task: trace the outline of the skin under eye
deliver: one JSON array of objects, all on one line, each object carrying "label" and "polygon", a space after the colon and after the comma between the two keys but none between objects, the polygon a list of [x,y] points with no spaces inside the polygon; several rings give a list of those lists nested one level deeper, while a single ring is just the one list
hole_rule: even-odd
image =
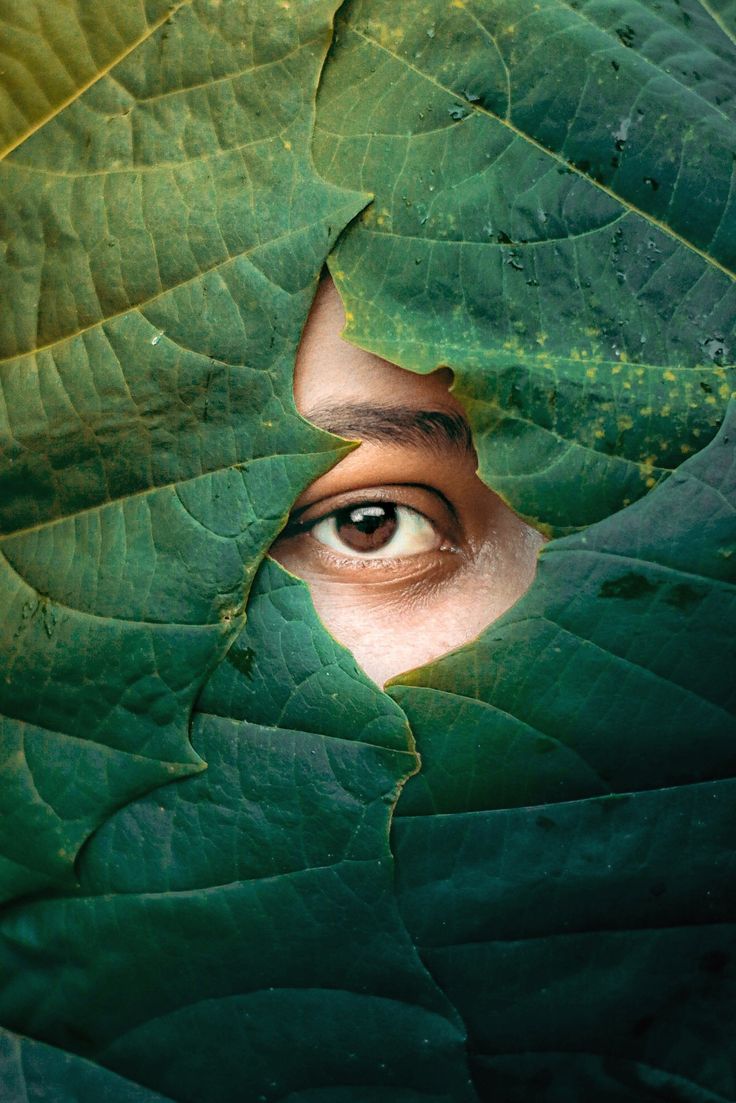
[{"label": "skin under eye", "polygon": [[374,501],[343,507],[311,525],[311,535],[318,542],[343,555],[365,559],[400,558],[417,555],[438,549],[442,543],[442,537],[430,520],[412,508],[394,502]]}]

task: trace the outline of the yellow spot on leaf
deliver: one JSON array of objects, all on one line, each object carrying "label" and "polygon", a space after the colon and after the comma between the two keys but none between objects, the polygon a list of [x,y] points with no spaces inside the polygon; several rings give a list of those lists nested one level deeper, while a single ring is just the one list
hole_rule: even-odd
[{"label": "yellow spot on leaf", "polygon": [[619,431],[623,432],[633,428],[633,419],[628,415],[622,415],[617,420],[617,424]]},{"label": "yellow spot on leaf", "polygon": [[663,374],[663,380],[670,382],[676,382],[676,375],[670,370],[666,370]]}]

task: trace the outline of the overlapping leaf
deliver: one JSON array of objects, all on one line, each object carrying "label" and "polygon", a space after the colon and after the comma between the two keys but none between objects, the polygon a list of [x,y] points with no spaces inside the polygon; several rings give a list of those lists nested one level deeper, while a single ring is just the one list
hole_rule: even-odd
[{"label": "overlapping leaf", "polygon": [[0,284],[5,316],[0,353],[0,526],[3,679],[0,683],[3,756],[2,892],[5,897],[68,878],[82,842],[110,811],[155,785],[202,768],[188,741],[189,711],[203,680],[241,626],[249,581],[300,489],[339,455],[332,440],[303,423],[292,408],[291,377],[295,351],[321,266],[332,240],[365,199],[321,183],[312,168],[310,146],[316,84],[331,30],[332,0],[309,0],[289,11],[264,3],[130,5],[36,3],[4,8],[10,97],[2,115],[11,151],[0,167],[4,253]]},{"label": "overlapping leaf", "polygon": [[78,893],[11,908],[2,924],[0,1019],[15,1029],[85,1056],[180,1101],[280,1100],[460,1103],[475,1098],[468,1082],[462,1027],[420,962],[397,913],[388,836],[390,816],[401,784],[417,765],[403,713],[363,676],[317,621],[304,586],[267,561],[250,595],[248,624],[206,686],[192,727],[193,748],[209,763],[206,773],[160,789],[116,814],[97,833],[82,853]]},{"label": "overlapping leaf", "polygon": [[736,836],[736,696],[727,672],[736,666],[736,405],[718,437],[645,499],[581,534],[551,543],[542,555],[537,579],[527,595],[474,645],[402,680],[391,691],[411,721],[425,769],[407,785],[394,829],[400,897],[408,926],[433,974],[466,1019],[478,1082],[489,1099],[555,1101],[580,1095],[619,1101],[732,1099],[736,1084],[733,1027],[736,999],[731,965],[736,944],[733,840]]},{"label": "overlapping leaf", "polygon": [[171,1103],[159,1094],[148,1091],[137,1084],[123,1079],[105,1069],[65,1052],[0,1029],[0,1092],[5,1100],[68,1100],[77,1103],[99,1103],[103,1099],[108,1103]]},{"label": "overlapping leaf", "polygon": [[339,244],[330,265],[348,309],[350,339],[414,371],[450,365],[473,425],[483,478],[524,515],[558,534],[595,521],[633,500],[713,437],[734,381],[736,210],[732,181],[736,48],[732,9],[712,9],[693,0],[608,5],[560,0],[413,0],[398,7],[387,0],[360,0],[345,6],[320,93],[315,155],[327,180],[375,192],[375,201]]},{"label": "overlapping leaf", "polygon": [[[730,390],[733,337],[734,12],[730,3],[473,0],[345,3],[312,141],[314,93],[336,3],[325,0],[119,4],[0,4],[9,97],[1,103],[5,324],[0,365],[3,668],[4,892],[47,891],[5,908],[0,930],[0,1089],[12,1102],[44,1093],[63,1103],[96,1099],[318,1103],[471,1103],[674,1100],[719,1103],[736,1095],[732,1036],[734,700],[724,674],[733,655],[733,427],[643,501],[610,518],[713,436]],[[341,240],[331,263],[351,313],[350,336],[415,371],[450,364],[473,423],[483,475],[521,511],[558,532],[609,519],[547,548],[531,593],[475,645],[392,688],[400,709],[366,680],[317,622],[303,588],[270,563],[261,568],[243,627],[245,597],[259,562],[300,489],[340,455],[336,442],[298,419],[290,396],[293,358],[319,270],[338,233],[366,201],[377,200]],[[417,762],[405,716],[417,735],[424,771],[409,780],[393,832],[398,881],[387,842],[394,802]],[[476,1090],[468,1085],[466,1032]]]}]

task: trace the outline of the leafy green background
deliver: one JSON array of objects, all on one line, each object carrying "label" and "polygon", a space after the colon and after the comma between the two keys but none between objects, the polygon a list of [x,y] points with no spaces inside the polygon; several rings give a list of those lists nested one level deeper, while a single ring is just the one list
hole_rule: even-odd
[{"label": "leafy green background", "polygon": [[[735,10],[732,3],[485,0],[348,0],[331,29],[338,0],[148,0],[147,4],[0,0],[4,88],[0,102],[4,328],[0,353],[1,735],[0,1095],[5,1099],[331,1103],[716,1101],[734,1100],[734,710],[735,414],[720,428],[733,383]],[[317,621],[305,587],[263,557],[302,488],[344,454],[344,445],[299,419],[290,392],[295,349],[326,257],[348,308],[350,338],[416,372],[448,364],[473,426],[482,475],[518,510],[552,534],[529,594],[471,645],[379,692]]]}]

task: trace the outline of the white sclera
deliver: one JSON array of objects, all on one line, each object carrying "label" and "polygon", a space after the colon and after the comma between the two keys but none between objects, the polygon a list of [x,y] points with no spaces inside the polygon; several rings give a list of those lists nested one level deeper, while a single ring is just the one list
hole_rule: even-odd
[{"label": "white sclera", "polygon": [[396,526],[390,538],[379,548],[368,551],[360,551],[350,547],[340,538],[336,514],[324,518],[312,527],[311,534],[319,542],[344,556],[363,559],[390,559],[412,556],[435,550],[441,545],[441,537],[431,522],[421,514],[407,506],[395,505]]}]

